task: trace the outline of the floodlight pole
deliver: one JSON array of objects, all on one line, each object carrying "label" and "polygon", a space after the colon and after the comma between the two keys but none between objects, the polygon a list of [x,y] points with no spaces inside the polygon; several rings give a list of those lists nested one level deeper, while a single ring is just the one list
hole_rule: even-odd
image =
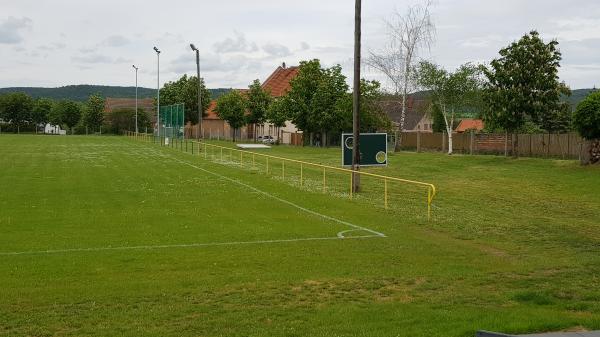
[{"label": "floodlight pole", "polygon": [[134,65],[133,64],[133,68],[135,69],[135,74],[136,82],[135,80],[136,85],[135,94],[135,129],[136,135],[138,132],[138,70],[139,68]]},{"label": "floodlight pole", "polygon": [[157,123],[156,121],[157,136],[160,142],[160,50],[156,47],[153,48],[157,55]]},{"label": "floodlight pole", "polygon": [[198,141],[202,136],[202,114],[203,110],[202,105],[201,91],[200,72],[200,66],[199,51],[195,46],[194,44],[190,44],[191,49],[196,53],[197,76],[198,82],[197,94],[198,106],[198,131],[197,137]]},{"label": "floodlight pole", "polygon": [[361,54],[361,0],[355,0],[355,21],[354,44],[354,67],[353,90],[353,133],[352,162],[353,177],[352,182],[352,188],[353,192],[358,192],[360,189],[360,175],[356,172],[360,170],[360,152],[359,148],[360,126],[360,76]]}]

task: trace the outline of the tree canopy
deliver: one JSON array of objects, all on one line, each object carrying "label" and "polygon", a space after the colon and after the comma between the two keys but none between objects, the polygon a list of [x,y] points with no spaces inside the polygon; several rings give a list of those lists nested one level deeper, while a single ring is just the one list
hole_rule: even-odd
[{"label": "tree canopy", "polygon": [[[161,106],[183,103],[185,107],[185,122],[190,122],[195,125],[198,121],[198,101],[197,97],[198,85],[198,80],[196,76],[192,76],[188,77],[185,73],[181,78],[176,81],[171,81],[164,84],[163,88],[160,89],[160,102]],[[205,116],[211,100],[211,93],[205,86],[204,81],[201,77],[201,84],[202,115]]]},{"label": "tree canopy", "polygon": [[247,100],[238,90],[233,90],[217,99],[215,111],[219,117],[227,122],[234,131],[233,136],[235,142],[236,130],[247,124],[246,113]]},{"label": "tree canopy", "polygon": [[559,82],[558,71],[562,57],[555,39],[546,44],[540,37],[538,31],[532,31],[507,47],[500,50],[500,58],[493,60],[488,68],[483,69],[488,81],[485,90],[485,99],[488,106],[483,115],[486,124],[493,128],[500,128],[512,132],[518,132],[528,120],[539,125],[543,119],[544,114],[561,111],[559,105],[561,94],[565,92],[564,84]]},{"label": "tree canopy", "polygon": [[31,122],[34,103],[33,99],[29,96],[23,93],[11,93],[4,96],[0,102],[0,118],[5,121],[14,125],[18,128]]},{"label": "tree canopy", "polygon": [[88,99],[85,105],[82,118],[82,124],[87,127],[91,128],[93,130],[99,129],[103,122],[104,118],[104,114],[105,100],[98,95],[91,95]]},{"label": "tree canopy", "polygon": [[573,117],[573,124],[575,128],[582,137],[589,140],[600,139],[600,90],[592,93],[580,103],[578,105]]},{"label": "tree canopy", "polygon": [[250,124],[259,124],[264,122],[266,118],[267,111],[272,100],[270,93],[263,89],[258,78],[252,82],[247,93],[247,110],[248,108],[247,123]]}]

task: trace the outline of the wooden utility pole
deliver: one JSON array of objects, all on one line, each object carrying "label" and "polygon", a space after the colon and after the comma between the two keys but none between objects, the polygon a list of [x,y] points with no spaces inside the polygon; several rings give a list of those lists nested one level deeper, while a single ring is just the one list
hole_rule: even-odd
[{"label": "wooden utility pole", "polygon": [[[355,171],[359,171],[360,167],[360,152],[359,147],[360,125],[360,77],[361,55],[361,0],[355,0],[355,20],[354,43],[354,67],[353,90],[353,154],[352,169]],[[360,189],[360,174],[353,172],[352,190],[357,193]]]}]

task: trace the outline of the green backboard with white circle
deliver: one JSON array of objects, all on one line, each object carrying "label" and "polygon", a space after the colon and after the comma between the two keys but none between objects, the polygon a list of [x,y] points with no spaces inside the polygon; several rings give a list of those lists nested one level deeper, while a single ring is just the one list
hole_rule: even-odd
[{"label": "green backboard with white circle", "polygon": [[[387,166],[387,133],[360,133],[360,166]],[[342,148],[342,162],[343,166],[351,166],[352,162],[353,134],[342,134],[342,140],[341,144]]]}]

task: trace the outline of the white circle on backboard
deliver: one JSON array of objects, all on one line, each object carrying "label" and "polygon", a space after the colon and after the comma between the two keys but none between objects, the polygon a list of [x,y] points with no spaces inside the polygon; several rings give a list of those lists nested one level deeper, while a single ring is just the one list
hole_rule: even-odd
[{"label": "white circle on backboard", "polygon": [[344,144],[345,142],[345,147],[349,149],[352,149],[353,147],[353,136],[351,136],[346,138]]},{"label": "white circle on backboard", "polygon": [[377,163],[382,164],[386,162],[387,156],[386,152],[382,151],[379,151],[376,155],[375,160],[376,158]]}]

